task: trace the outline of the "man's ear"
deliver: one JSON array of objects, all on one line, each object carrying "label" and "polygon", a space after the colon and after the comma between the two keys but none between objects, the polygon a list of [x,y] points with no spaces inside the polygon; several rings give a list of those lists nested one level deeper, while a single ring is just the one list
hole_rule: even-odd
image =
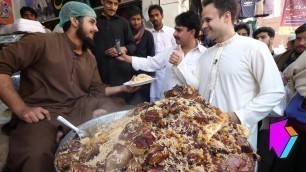
[{"label": "man's ear", "polygon": [[70,17],[71,25],[75,26],[76,27],[77,27],[79,22],[76,18],[77,17],[71,16]]},{"label": "man's ear", "polygon": [[192,36],[195,37],[197,36],[195,36],[196,32],[195,29],[191,29],[190,31]]},{"label": "man's ear", "polygon": [[272,44],[273,46],[274,41],[274,37],[270,37],[270,41]]},{"label": "man's ear", "polygon": [[225,23],[232,22],[231,17],[231,12],[228,11],[224,13],[224,21],[227,22]]}]

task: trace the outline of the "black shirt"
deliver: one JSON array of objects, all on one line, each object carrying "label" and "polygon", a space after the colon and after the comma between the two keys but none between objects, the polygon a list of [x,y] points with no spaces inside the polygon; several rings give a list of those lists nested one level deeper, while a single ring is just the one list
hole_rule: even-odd
[{"label": "black shirt", "polygon": [[128,63],[120,61],[113,57],[110,57],[105,54],[105,50],[115,46],[115,39],[120,39],[121,46],[125,46],[128,50],[128,54],[132,54],[136,51],[135,43],[129,24],[127,20],[117,15],[113,16],[108,19],[102,15],[97,20],[97,26],[99,30],[95,35],[94,40],[95,44],[95,48],[93,48],[93,52],[96,58],[98,68],[99,72],[102,82],[112,86],[116,86],[121,85],[126,82],[132,78],[132,65]]}]

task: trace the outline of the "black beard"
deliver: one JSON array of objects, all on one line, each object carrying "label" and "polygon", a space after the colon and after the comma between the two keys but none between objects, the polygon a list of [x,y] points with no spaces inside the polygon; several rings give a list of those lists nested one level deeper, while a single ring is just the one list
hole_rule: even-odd
[{"label": "black beard", "polygon": [[77,35],[79,39],[81,39],[83,47],[83,49],[87,49],[88,48],[90,49],[94,47],[94,42],[92,38],[86,36],[82,26],[80,27],[79,27],[76,33],[76,35]]},{"label": "black beard", "polygon": [[294,53],[296,56],[300,56],[304,51],[306,51],[306,50],[305,50],[301,52],[299,52],[295,49],[297,48],[293,48]]}]

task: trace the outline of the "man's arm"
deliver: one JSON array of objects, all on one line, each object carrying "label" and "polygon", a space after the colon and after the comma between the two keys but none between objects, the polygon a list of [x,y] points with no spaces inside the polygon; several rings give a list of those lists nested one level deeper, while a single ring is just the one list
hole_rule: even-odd
[{"label": "man's arm", "polygon": [[[173,68],[174,71],[177,76],[182,82],[186,84],[195,87],[197,90],[199,87],[199,67],[200,61],[198,64],[194,64],[196,65],[195,70],[190,70],[186,63],[182,63],[182,57],[175,54],[172,54],[171,58],[170,58],[169,62],[174,65]],[[200,55],[203,56],[203,55],[204,54]]]},{"label": "man's arm", "polygon": [[237,110],[235,112],[241,123],[242,124],[248,127],[250,127],[268,115],[269,112],[278,104],[279,104],[284,95],[284,88],[280,73],[279,72],[271,54],[270,54],[269,50],[265,44],[261,44],[261,45],[254,49],[251,55],[249,63],[251,72],[253,73],[254,77],[258,84],[259,88],[259,93],[249,102],[244,106]]},{"label": "man's arm", "polygon": [[105,91],[106,96],[112,96],[122,92],[131,93],[132,93],[140,89],[140,87],[132,87],[124,85],[122,85],[120,86],[107,87],[106,86]]},{"label": "man's arm", "polygon": [[11,78],[9,75],[5,74],[0,74],[0,83],[1,81],[0,88],[0,99],[17,115],[20,119],[25,121],[28,123],[39,122],[37,121],[42,120],[46,118],[49,120],[52,118],[47,110],[40,107],[30,107],[27,105],[25,103],[21,98],[15,89]]},{"label": "man's arm", "polygon": [[153,57],[149,56],[146,58],[141,57],[129,56],[123,53],[121,56],[117,57],[118,60],[128,62],[126,63],[131,63],[134,69],[137,70],[141,70],[149,72],[154,72],[157,70],[163,69],[166,65],[167,64],[167,60],[169,59],[171,54],[173,50],[173,48],[170,48],[154,56]]},{"label": "man's arm", "polygon": [[119,86],[115,86],[111,87],[103,83],[102,82],[99,76],[97,69],[96,70],[94,74],[92,82],[91,81],[90,92],[92,94],[104,94],[107,96],[112,96],[117,94],[123,92],[131,93],[136,91],[141,87],[132,87],[123,85]]}]

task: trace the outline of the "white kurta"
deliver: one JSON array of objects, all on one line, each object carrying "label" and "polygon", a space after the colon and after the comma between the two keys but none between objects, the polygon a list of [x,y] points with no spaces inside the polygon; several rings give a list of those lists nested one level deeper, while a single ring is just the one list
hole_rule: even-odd
[{"label": "white kurta", "polygon": [[[173,35],[175,31],[173,28],[167,26],[163,26],[163,27],[161,30],[157,31],[153,28],[149,30],[152,34],[154,39],[155,51],[155,55],[156,55],[162,52],[167,49],[172,47],[176,45],[176,43],[175,39]],[[161,68],[161,69],[155,72],[155,76],[156,80],[151,84],[150,91],[150,98],[151,102],[156,101],[154,100],[158,100],[162,97],[160,97],[162,89],[162,85],[165,77],[165,69]]]},{"label": "white kurta", "polygon": [[199,61],[199,59],[204,53],[206,49],[204,46],[200,45],[199,44],[196,48],[192,49],[185,55],[182,51],[180,52],[182,56],[182,61],[178,67],[177,67],[169,62],[170,56],[174,50],[175,50],[176,46],[168,49],[160,53],[153,57],[148,56],[147,58],[133,57],[132,58],[132,65],[135,70],[141,70],[151,72],[165,68],[165,76],[164,80],[160,81],[162,82],[162,93],[163,94],[159,95],[162,99],[164,97],[163,93],[171,89],[177,84],[185,84],[183,80],[178,77],[175,72],[179,70],[181,64],[187,68],[192,72],[194,73],[197,68],[196,67]]},{"label": "white kurta", "polygon": [[188,83],[193,85],[198,84],[198,88],[202,96],[207,100],[209,99],[211,90],[214,90],[214,95],[212,98],[212,104],[218,107],[225,112],[235,112],[240,120],[242,124],[250,128],[252,133],[249,139],[250,144],[256,149],[257,147],[257,122],[267,116],[270,111],[279,103],[284,95],[284,89],[282,80],[277,67],[267,46],[263,43],[257,40],[235,34],[232,38],[222,43],[220,43],[208,49],[200,59],[197,72],[192,74],[189,70],[181,71]]}]

